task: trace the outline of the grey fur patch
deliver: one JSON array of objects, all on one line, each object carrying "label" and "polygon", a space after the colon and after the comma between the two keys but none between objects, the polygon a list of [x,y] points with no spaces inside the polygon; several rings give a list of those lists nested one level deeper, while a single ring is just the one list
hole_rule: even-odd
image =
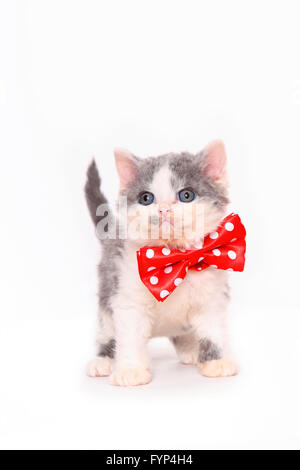
[{"label": "grey fur patch", "polygon": [[169,167],[173,175],[171,182],[172,186],[176,192],[184,188],[192,188],[196,193],[199,198],[208,200],[213,202],[217,207],[221,207],[229,203],[225,190],[218,185],[214,184],[205,176],[201,168],[201,163],[203,159],[203,154],[201,153],[195,156],[187,152],[183,152],[179,154],[169,154]]},{"label": "grey fur patch", "polygon": [[[118,284],[118,260],[122,255],[124,243],[124,240],[107,238],[109,239],[100,239],[102,246],[102,258],[98,270],[100,283],[99,290],[99,303],[102,308],[111,313],[110,301],[111,297],[117,292]],[[93,160],[90,165],[87,172],[87,179],[85,187],[85,194],[88,207],[93,221],[96,225],[107,215],[99,216],[96,215],[97,209],[101,204],[107,203],[107,200],[101,190],[101,181],[95,161]],[[109,214],[111,221],[113,216]]]},{"label": "grey fur patch", "polygon": [[112,312],[110,303],[112,296],[117,293],[119,282],[119,271],[120,261],[123,255],[124,240],[107,239],[102,241],[102,245],[103,249],[102,254],[102,258],[98,268],[100,284],[99,289],[99,301],[100,307],[108,311]]},{"label": "grey fur patch", "polygon": [[116,343],[114,339],[111,339],[109,342],[100,346],[99,357],[108,357],[112,359],[114,358],[115,353]]},{"label": "grey fur patch", "polygon": [[175,336],[177,337],[172,337],[170,338],[171,340],[175,346],[179,344],[180,342],[180,336]]},{"label": "grey fur patch", "polygon": [[87,173],[87,179],[84,190],[85,190],[85,194],[87,203],[90,213],[92,219],[95,225],[104,218],[107,214],[101,216],[97,216],[96,212],[99,205],[107,203],[107,199],[101,191],[100,187],[101,185],[101,181],[97,167],[95,161],[93,160],[88,168]]},{"label": "grey fur patch", "polygon": [[210,340],[206,338],[200,340],[199,347],[199,357],[198,359],[199,363],[204,363],[208,361],[221,359],[221,353],[219,348]]},{"label": "grey fur patch", "polygon": [[137,203],[139,194],[144,191],[149,190],[151,182],[152,182],[155,174],[167,161],[167,155],[156,157],[149,157],[145,159],[141,159],[135,158],[136,168],[136,173],[135,177],[130,186],[122,191],[122,195],[127,197],[127,202],[129,206],[133,204]]}]

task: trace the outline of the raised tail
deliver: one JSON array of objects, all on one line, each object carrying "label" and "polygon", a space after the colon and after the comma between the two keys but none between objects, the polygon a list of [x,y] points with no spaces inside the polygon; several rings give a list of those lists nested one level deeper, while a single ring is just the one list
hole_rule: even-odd
[{"label": "raised tail", "polygon": [[84,190],[85,190],[85,195],[90,214],[93,221],[96,226],[106,215],[97,216],[97,208],[102,204],[106,204],[107,200],[103,193],[102,193],[100,188],[101,184],[101,179],[94,159],[89,166],[87,172],[87,179]]}]

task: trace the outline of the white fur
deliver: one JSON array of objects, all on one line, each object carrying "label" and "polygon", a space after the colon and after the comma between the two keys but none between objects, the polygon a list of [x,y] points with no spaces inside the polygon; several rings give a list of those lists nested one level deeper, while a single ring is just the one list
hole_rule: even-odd
[{"label": "white fur", "polygon": [[164,203],[169,203],[171,204],[177,201],[176,200],[175,195],[171,185],[170,175],[170,171],[167,166],[163,166],[156,174],[154,179],[150,187],[150,191],[155,195],[157,202]]}]

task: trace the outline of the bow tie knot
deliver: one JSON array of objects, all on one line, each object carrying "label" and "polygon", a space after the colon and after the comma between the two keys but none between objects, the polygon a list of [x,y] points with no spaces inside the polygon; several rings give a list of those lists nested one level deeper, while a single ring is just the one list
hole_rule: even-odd
[{"label": "bow tie knot", "polygon": [[245,243],[246,231],[238,214],[231,214],[224,219],[216,230],[205,237],[202,248],[186,250],[183,249],[173,250],[167,247],[155,246],[146,246],[137,251],[137,260],[140,277],[143,283],[158,301],[164,301],[183,281],[189,269],[197,271],[202,271],[209,267],[231,271],[243,271],[245,262],[246,241]]}]

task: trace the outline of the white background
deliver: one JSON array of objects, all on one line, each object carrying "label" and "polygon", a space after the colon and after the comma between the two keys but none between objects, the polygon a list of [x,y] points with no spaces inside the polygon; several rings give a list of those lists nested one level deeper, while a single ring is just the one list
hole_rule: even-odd
[{"label": "white background", "polygon": [[[0,215],[0,278],[1,285],[0,312],[0,444],[1,448],[96,448],[101,449],[164,448],[184,449],[299,448],[299,329],[299,160],[300,76],[299,53],[299,1],[150,1],[0,0]],[[107,379],[87,379],[84,373],[85,364],[93,356],[97,306],[97,264],[101,253],[83,198],[85,169],[94,155],[100,168],[105,192],[113,200],[118,189],[111,149],[121,145],[142,156],[180,150],[198,151],[215,137],[224,139],[228,153],[232,208],[241,215],[249,234],[246,272],[232,274],[232,337],[242,373],[236,378],[215,380],[203,378],[196,369],[179,364],[167,340],[154,340],[150,346],[154,370],[153,382],[149,386],[125,389],[110,386]]]}]

